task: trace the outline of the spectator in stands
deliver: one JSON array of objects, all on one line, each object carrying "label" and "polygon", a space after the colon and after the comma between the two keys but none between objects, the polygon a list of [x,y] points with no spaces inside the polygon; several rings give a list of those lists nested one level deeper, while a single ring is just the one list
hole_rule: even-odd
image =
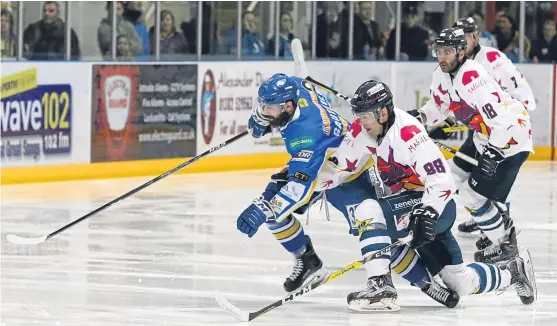
[{"label": "spectator in stands", "polygon": [[[168,10],[162,10],[161,13],[160,47],[161,58],[176,58],[189,52],[187,42],[183,34],[175,28],[175,18],[172,12]],[[156,40],[155,28],[153,25],[149,32],[152,46],[151,49],[151,54],[154,54],[156,50],[155,46]]]},{"label": "spectator in stands", "polygon": [[[417,7],[413,4],[412,4],[406,8],[404,23],[401,23],[401,60],[425,60],[428,56],[428,50],[429,32],[418,25],[420,19],[418,15]],[[393,29],[390,34],[387,44],[386,55],[387,59],[395,59],[396,33],[396,29]]]},{"label": "spectator in stands", "polygon": [[[279,53],[279,57],[292,57],[291,44],[292,41],[295,37],[292,32],[294,28],[293,22],[293,18],[291,14],[287,12],[283,12],[280,16]],[[275,54],[275,37],[271,37],[268,41],[267,50],[267,54],[274,56]]]},{"label": "spectator in stands", "polygon": [[[519,44],[520,34],[517,28],[517,25],[511,17],[503,13],[498,16],[496,26],[494,33],[496,37],[499,50],[505,53],[510,60],[515,63],[519,63]],[[529,59],[529,55],[531,46],[529,39],[524,35],[524,57]]]},{"label": "spectator in stands", "polygon": [[316,56],[320,58],[337,58],[342,56],[340,44],[341,45],[339,13],[339,8],[337,2],[332,1],[324,3],[324,11],[316,16]]},{"label": "spectator in stands", "polygon": [[[64,60],[66,51],[65,42],[65,23],[59,17],[59,4],[55,1],[46,1],[43,5],[43,19],[28,26],[24,32],[23,38],[25,53],[25,57],[30,60]],[[80,53],[79,42],[76,34],[72,27],[71,32],[71,47],[70,52],[72,60],[80,60]]]},{"label": "spectator in stands", "polygon": [[[265,44],[261,36],[256,32],[256,18],[253,12],[247,11],[242,14],[243,31],[242,29],[242,55],[250,56],[251,55],[263,55],[266,53],[265,48]],[[235,26],[229,30],[226,36],[222,48],[221,53],[235,55],[237,46],[237,31]]]},{"label": "spectator in stands", "polygon": [[143,1],[132,1],[126,6],[124,10],[123,17],[135,26],[135,30],[141,40],[142,47],[138,55],[138,59],[148,59],[150,52],[150,45],[149,34],[146,26],[142,19],[143,11]]},{"label": "spectator in stands", "polygon": [[556,25],[555,21],[549,20],[545,20],[543,27],[543,38],[533,42],[531,54],[531,58],[534,62],[538,63],[539,62],[543,63],[548,62],[557,62],[557,44]]},{"label": "spectator in stands", "polygon": [[119,35],[117,38],[117,45],[116,52],[117,60],[120,61],[134,61],[135,59],[135,54],[132,50],[131,45],[131,43],[126,35]]},{"label": "spectator in stands", "polygon": [[[211,3],[207,1],[201,2],[202,6],[202,54],[208,54],[216,52],[217,32],[217,26],[212,17],[212,10]],[[188,43],[189,53],[196,54],[197,52],[197,15],[187,22],[182,22],[181,29]],[[192,2],[192,10],[197,13],[195,6],[200,4],[197,2]]]},{"label": "spectator in stands", "polygon": [[354,20],[353,53],[354,58],[359,59],[376,59],[383,55],[382,41],[381,40],[379,27],[378,23],[372,20],[372,5],[371,1],[360,1],[358,4],[358,15],[355,15]]},{"label": "spectator in stands", "polygon": [[[116,31],[117,35],[125,35],[129,41],[131,52],[138,56],[143,49],[141,40],[133,24],[122,18],[125,10],[124,4],[121,0],[116,3]],[[112,56],[112,19],[113,1],[107,1],[106,7],[107,13],[107,17],[102,19],[99,27],[97,33],[100,52],[105,60],[110,60]]]},{"label": "spectator in stands", "polygon": [[5,59],[8,58],[15,58],[17,54],[16,45],[17,47],[17,39],[14,33],[14,21],[13,16],[9,9],[1,9],[1,47],[0,56]]},{"label": "spectator in stands", "polygon": [[495,48],[498,48],[497,41],[494,35],[485,30],[485,17],[481,12],[477,11],[475,11],[470,15],[474,20],[479,28],[478,35],[480,35],[479,44],[482,46],[487,46]]}]

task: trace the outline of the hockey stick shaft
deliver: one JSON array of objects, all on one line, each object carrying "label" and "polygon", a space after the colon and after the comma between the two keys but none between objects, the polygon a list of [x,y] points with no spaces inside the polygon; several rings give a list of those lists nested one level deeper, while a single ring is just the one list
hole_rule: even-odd
[{"label": "hockey stick shaft", "polygon": [[412,239],[412,232],[406,237],[398,240],[392,244],[370,255],[359,261],[353,263],[343,268],[332,273],[322,280],[308,285],[284,298],[268,305],[254,312],[249,312],[242,311],[233,305],[224,298],[220,297],[216,298],[218,303],[223,309],[231,314],[236,318],[242,321],[250,321],[295,299],[310,292],[323,285],[330,282],[339,277],[353,270],[363,266],[366,263],[383,255],[398,247],[408,244]]},{"label": "hockey stick shaft", "polygon": [[103,205],[72,222],[47,235],[42,242],[47,240],[59,234],[83,221],[96,214],[108,208],[114,204],[125,199],[138,192],[148,187],[166,177],[201,159],[202,158],[232,143],[248,134],[250,132],[246,130],[241,133],[206,151],[156,177],[111,201]]},{"label": "hockey stick shaft", "polygon": [[[436,145],[442,149],[443,149],[461,159],[475,166],[477,166],[479,162],[475,159],[465,154],[460,152],[455,149],[440,142],[435,140],[433,140]],[[501,207],[497,201],[493,200],[491,200],[494,205],[501,215],[502,214],[507,215],[507,212]]]}]

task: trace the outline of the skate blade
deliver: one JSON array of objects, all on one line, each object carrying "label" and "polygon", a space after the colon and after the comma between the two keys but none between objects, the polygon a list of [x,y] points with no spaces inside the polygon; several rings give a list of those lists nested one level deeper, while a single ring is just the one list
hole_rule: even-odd
[{"label": "skate blade", "polygon": [[525,250],[521,251],[520,256],[524,261],[525,266],[525,270],[527,277],[530,282],[532,286],[532,292],[533,290],[532,296],[528,297],[520,297],[523,304],[531,304],[537,300],[537,287],[534,270],[532,261],[531,256],[529,250]]},{"label": "skate blade", "polygon": [[482,231],[479,230],[469,233],[458,231],[457,230],[457,235],[462,238],[473,239],[479,239],[481,236],[481,232]]},{"label": "skate blade", "polygon": [[392,299],[386,298],[387,299],[382,299],[378,302],[370,303],[368,299],[357,300],[353,300],[349,305],[349,310],[360,312],[373,312],[371,313],[380,312],[397,312],[401,310],[400,306],[396,303],[396,299]]}]

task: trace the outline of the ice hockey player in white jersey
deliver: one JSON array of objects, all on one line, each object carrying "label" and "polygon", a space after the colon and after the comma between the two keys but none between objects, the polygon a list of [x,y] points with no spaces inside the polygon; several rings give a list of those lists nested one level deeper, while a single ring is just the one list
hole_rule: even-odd
[{"label": "ice hockey player in white jersey", "polygon": [[[479,27],[471,16],[466,18],[461,18],[455,21],[452,28],[461,28],[465,33],[467,43],[466,54],[468,58],[474,60],[482,65],[486,70],[499,84],[506,92],[514,98],[522,102],[529,112],[536,110],[536,104],[533,92],[526,79],[506,55],[497,49],[492,47],[480,45]],[[474,219],[461,223],[458,227],[459,233],[467,236],[475,233],[480,230]],[[483,249],[491,245],[491,241],[482,233],[482,238],[476,243],[479,250]],[[442,139],[446,135],[442,132],[442,128],[437,128],[436,134],[440,134]],[[472,142],[472,133],[470,133],[466,142]],[[508,201],[506,205],[511,205]]]},{"label": "ice hockey player in white jersey", "polygon": [[531,125],[529,115],[524,103],[514,98],[477,62],[466,57],[466,45],[465,32],[461,29],[450,28],[442,31],[435,41],[434,48],[439,64],[434,72],[430,89],[432,99],[420,109],[425,125],[435,125],[450,118],[456,119],[474,131],[472,141],[465,142],[459,151],[467,155],[479,159],[477,167],[456,157],[448,162],[459,190],[460,201],[467,209],[481,230],[494,245],[474,253],[474,259],[479,262],[501,262],[514,258],[518,253],[515,228],[510,218],[503,219],[494,202],[505,203],[521,166],[533,150]]},{"label": "ice hockey player in white jersey", "polygon": [[[360,225],[360,232],[366,232],[367,236],[364,241],[374,249],[367,254],[381,250],[396,239],[405,236],[411,231],[414,236],[409,247],[416,248],[432,275],[439,275],[445,284],[460,295],[477,294],[505,288],[513,284],[523,304],[531,304],[536,297],[534,274],[529,253],[525,251],[501,267],[492,264],[478,263],[464,265],[460,248],[451,232],[451,228],[456,218],[456,205],[454,199],[456,186],[447,162],[440,150],[431,139],[419,121],[405,112],[394,107],[391,92],[385,84],[373,80],[364,83],[356,91],[351,101],[352,111],[358,119],[351,124],[350,130],[333,156],[340,170],[345,170],[348,163],[368,160],[370,156],[375,160],[382,180],[387,187],[388,197],[376,199],[366,199],[356,208],[355,217]],[[369,278],[365,288],[348,296],[350,306],[367,306],[379,305],[396,300],[397,295],[391,280],[388,255],[366,263],[365,267]],[[415,205],[400,205],[400,198],[410,199]],[[448,295],[440,292],[439,296]]]}]

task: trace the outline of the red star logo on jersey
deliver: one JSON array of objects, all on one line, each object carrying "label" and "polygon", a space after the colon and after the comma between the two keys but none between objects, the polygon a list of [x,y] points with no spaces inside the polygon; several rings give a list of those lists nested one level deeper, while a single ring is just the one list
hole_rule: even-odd
[{"label": "red star logo on jersey", "polygon": [[441,83],[438,87],[438,91],[443,95],[446,95],[448,92],[448,90],[443,90],[441,86],[442,86]]},{"label": "red star logo on jersey", "polygon": [[366,146],[371,153],[375,155],[376,155],[376,149],[375,147],[367,146]]},{"label": "red star logo on jersey", "polygon": [[493,96],[497,97],[498,103],[501,103],[501,99],[498,93],[499,92],[493,92],[492,95],[495,95]]},{"label": "red star logo on jersey", "polygon": [[328,180],[324,182],[323,183],[322,187],[324,188],[328,188],[329,187],[333,184],[333,180]]},{"label": "red star logo on jersey", "polygon": [[[434,102],[435,102],[437,107],[440,108],[442,103],[445,103],[441,98],[440,96],[433,94]],[[442,95],[446,95],[448,92],[447,90],[443,90],[440,83],[439,87],[438,85],[438,90]]]},{"label": "red star logo on jersey", "polygon": [[390,187],[392,193],[397,193],[402,189],[406,189],[410,190],[417,189],[423,186],[423,184],[419,178],[419,177],[410,166],[404,165],[399,163],[394,160],[394,155],[393,148],[389,146],[389,154],[387,162],[382,157],[378,157],[377,164],[381,177],[385,184]]},{"label": "red star logo on jersey", "polygon": [[438,197],[441,198],[445,197],[444,201],[448,200],[451,194],[452,193],[450,189],[446,190],[440,192],[443,193]]},{"label": "red star logo on jersey", "polygon": [[518,124],[523,127],[525,127],[525,122],[527,121],[519,118],[518,119]]},{"label": "red star logo on jersey", "polygon": [[349,130],[353,138],[356,138],[361,131],[362,131],[362,127],[360,119],[356,119],[351,125]]},{"label": "red star logo on jersey", "polygon": [[356,170],[357,165],[358,161],[358,159],[357,159],[352,162],[346,158],[346,166],[347,166],[343,171],[351,172]]},{"label": "red star logo on jersey", "polygon": [[519,143],[515,140],[513,139],[515,138],[511,138],[507,144],[503,147],[503,149],[507,149],[510,148],[511,145],[516,145]]}]

